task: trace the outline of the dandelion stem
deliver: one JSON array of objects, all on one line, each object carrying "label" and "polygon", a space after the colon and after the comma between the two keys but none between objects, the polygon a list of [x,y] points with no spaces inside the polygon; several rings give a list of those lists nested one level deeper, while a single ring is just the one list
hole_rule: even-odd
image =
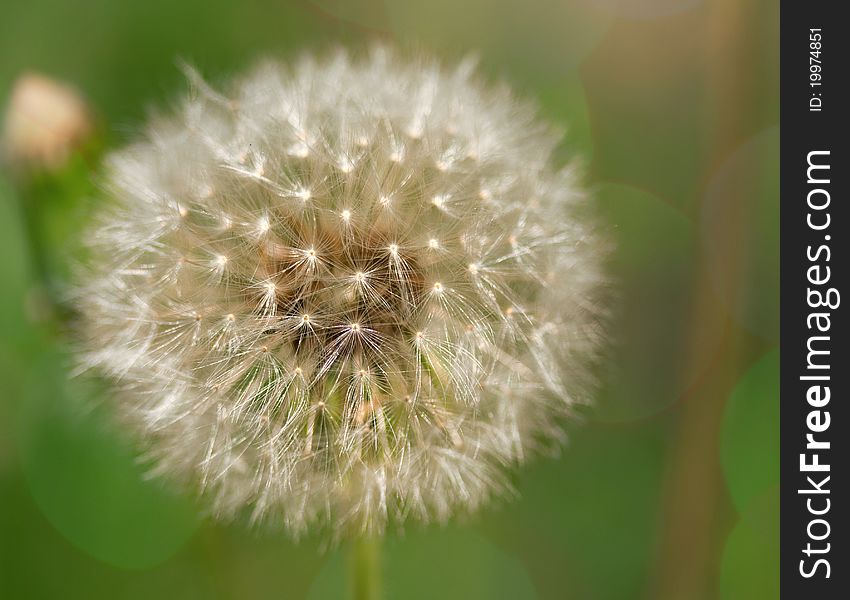
[{"label": "dandelion stem", "polygon": [[356,538],[351,544],[350,571],[351,591],[353,600],[379,600],[381,596],[381,542],[380,538],[373,536]]},{"label": "dandelion stem", "polygon": [[16,187],[21,220],[33,281],[31,308],[37,310],[31,316],[40,322],[49,322],[61,326],[70,322],[73,315],[73,308],[62,299],[62,283],[68,274],[69,262],[66,254],[69,246],[68,238],[77,228],[66,224],[70,222],[76,225],[75,214],[81,212],[78,208],[81,199],[87,198],[91,191],[90,179],[93,167],[76,154],[61,172],[54,173],[50,172],[40,173],[28,178],[18,178]]},{"label": "dandelion stem", "polygon": [[23,198],[20,204],[24,229],[24,236],[30,261],[30,265],[34,272],[34,277],[49,301],[53,302],[55,297],[52,293],[53,283],[49,267],[49,260],[46,256],[44,238],[40,221],[36,208],[30,198]]}]

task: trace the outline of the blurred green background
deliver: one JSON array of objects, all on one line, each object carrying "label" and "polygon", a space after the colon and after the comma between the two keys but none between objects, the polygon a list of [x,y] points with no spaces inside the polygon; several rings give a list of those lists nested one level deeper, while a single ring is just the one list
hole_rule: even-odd
[{"label": "blurred green background", "polygon": [[[778,2],[763,0],[273,0],[3,1],[0,21],[0,105],[4,105],[17,76],[32,70],[73,84],[92,105],[108,148],[133,138],[151,109],[166,107],[186,86],[175,59],[187,59],[214,83],[263,56],[286,57],[335,44],[359,46],[376,39],[432,49],[450,58],[476,50],[488,75],[508,81],[568,131],[558,159],[579,158],[618,248],[610,262],[620,289],[598,401],[573,428],[561,459],[539,461],[515,476],[520,499],[492,506],[468,522],[411,530],[388,538],[382,554],[385,598],[622,599],[777,598],[778,590]],[[295,544],[280,536],[217,524],[196,516],[196,506],[145,477],[131,444],[109,421],[91,384],[68,379],[62,345],[38,317],[44,310],[33,282],[37,260],[27,243],[25,214],[35,209],[46,230],[49,263],[58,269],[94,199],[86,163],[78,158],[60,174],[25,184],[9,174],[0,174],[0,596],[5,598],[223,598],[346,598],[346,548],[325,550],[315,538]]]}]

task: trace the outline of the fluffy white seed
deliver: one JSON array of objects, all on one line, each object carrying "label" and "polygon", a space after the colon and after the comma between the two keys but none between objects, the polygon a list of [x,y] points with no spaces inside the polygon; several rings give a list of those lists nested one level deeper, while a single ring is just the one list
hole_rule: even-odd
[{"label": "fluffy white seed", "polygon": [[571,169],[553,171],[549,157],[559,138],[505,88],[479,84],[467,63],[450,69],[428,59],[408,59],[381,48],[355,60],[342,52],[325,59],[306,57],[292,67],[264,64],[220,95],[192,74],[194,88],[176,115],[150,125],[143,140],[111,156],[110,184],[114,203],[91,234],[92,266],[82,276],[77,296],[83,315],[87,365],[116,379],[120,399],[115,406],[140,432],[159,472],[198,482],[220,517],[249,511],[255,519],[281,523],[296,536],[316,522],[339,534],[383,530],[387,523],[410,517],[442,521],[508,490],[505,469],[561,442],[561,425],[586,392],[589,359],[598,345],[601,247],[581,207],[584,199]]}]

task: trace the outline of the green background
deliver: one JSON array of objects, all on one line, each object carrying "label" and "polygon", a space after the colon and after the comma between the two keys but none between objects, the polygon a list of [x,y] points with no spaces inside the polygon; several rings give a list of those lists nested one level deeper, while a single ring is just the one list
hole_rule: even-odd
[{"label": "green background", "polygon": [[[311,1],[116,0],[3,2],[0,11],[0,106],[21,72],[36,71],[70,82],[91,102],[109,148],[133,138],[152,109],[166,107],[186,87],[175,60],[193,62],[213,83],[265,56],[284,58],[336,44],[357,47],[375,40],[428,48],[451,58],[476,50],[486,74],[508,81],[568,131],[557,160],[579,159],[617,247],[610,264],[619,288],[609,350],[600,371],[599,401],[573,426],[562,458],[538,461],[515,476],[520,498],[491,506],[467,522],[408,530],[387,539],[382,554],[385,598],[624,599],[777,598],[778,579],[778,3],[762,0],[318,0]],[[191,501],[146,478],[132,445],[97,401],[104,392],[81,380],[68,381],[65,352],[53,331],[38,322],[39,303],[22,218],[21,203],[34,202],[46,226],[50,260],[60,265],[94,199],[85,169],[75,162],[63,174],[27,187],[0,173],[0,598],[312,598],[346,598],[347,548],[326,549],[318,538],[295,544],[280,535],[204,520]]]}]

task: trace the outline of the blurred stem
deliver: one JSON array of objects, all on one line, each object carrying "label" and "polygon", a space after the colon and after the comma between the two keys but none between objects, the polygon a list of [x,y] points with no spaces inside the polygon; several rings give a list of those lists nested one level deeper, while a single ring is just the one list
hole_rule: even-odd
[{"label": "blurred stem", "polygon": [[365,536],[357,539],[352,543],[350,562],[350,572],[352,596],[354,600],[381,600],[381,538],[372,536]]},{"label": "blurred stem", "polygon": [[63,285],[70,272],[72,251],[79,243],[79,232],[84,227],[85,207],[94,191],[92,179],[100,157],[100,145],[91,142],[86,151],[73,154],[62,168],[54,171],[20,173],[12,179],[16,186],[19,210],[33,281],[31,296],[28,301],[30,315],[35,321],[62,329],[74,316],[73,310],[63,297]]},{"label": "blurred stem", "polygon": [[33,192],[33,188],[31,184],[19,186],[17,197],[23,229],[24,244],[28,257],[28,265],[31,270],[32,282],[25,301],[28,316],[32,322],[46,326],[54,332],[61,330],[70,319],[70,312],[62,302],[48,247],[49,241],[45,231],[43,216],[38,201],[38,195]]},{"label": "blurred stem", "polygon": [[[717,564],[728,529],[724,505],[728,502],[719,457],[719,439],[726,400],[752,361],[763,350],[762,343],[727,318],[725,336],[713,362],[705,368],[703,376],[682,399],[680,418],[669,465],[654,580],[651,584],[650,597],[661,600],[704,597],[706,589],[712,589],[719,568]],[[705,35],[705,57],[708,74],[707,96],[711,110],[706,112],[709,155],[705,165],[706,177],[715,171],[717,163],[752,133],[754,99],[760,98],[759,81],[746,75],[759,70],[749,64],[757,54],[756,39],[751,34],[764,17],[758,5],[731,0],[718,0],[711,4]],[[694,287],[698,301],[692,319],[691,360],[703,361],[699,352],[701,326],[711,322],[710,315],[714,310],[715,284],[705,266],[696,275]],[[745,260],[746,246],[741,242],[751,227],[744,212],[729,216],[735,228],[735,246],[730,251],[736,261]],[[694,213],[701,214],[698,205]]]},{"label": "blurred stem", "polygon": [[47,255],[45,251],[46,243],[42,234],[43,228],[31,194],[22,193],[20,205],[24,227],[25,240],[35,281],[46,301],[50,304],[51,308],[56,308],[54,299],[56,295],[53,290],[53,283]]}]

